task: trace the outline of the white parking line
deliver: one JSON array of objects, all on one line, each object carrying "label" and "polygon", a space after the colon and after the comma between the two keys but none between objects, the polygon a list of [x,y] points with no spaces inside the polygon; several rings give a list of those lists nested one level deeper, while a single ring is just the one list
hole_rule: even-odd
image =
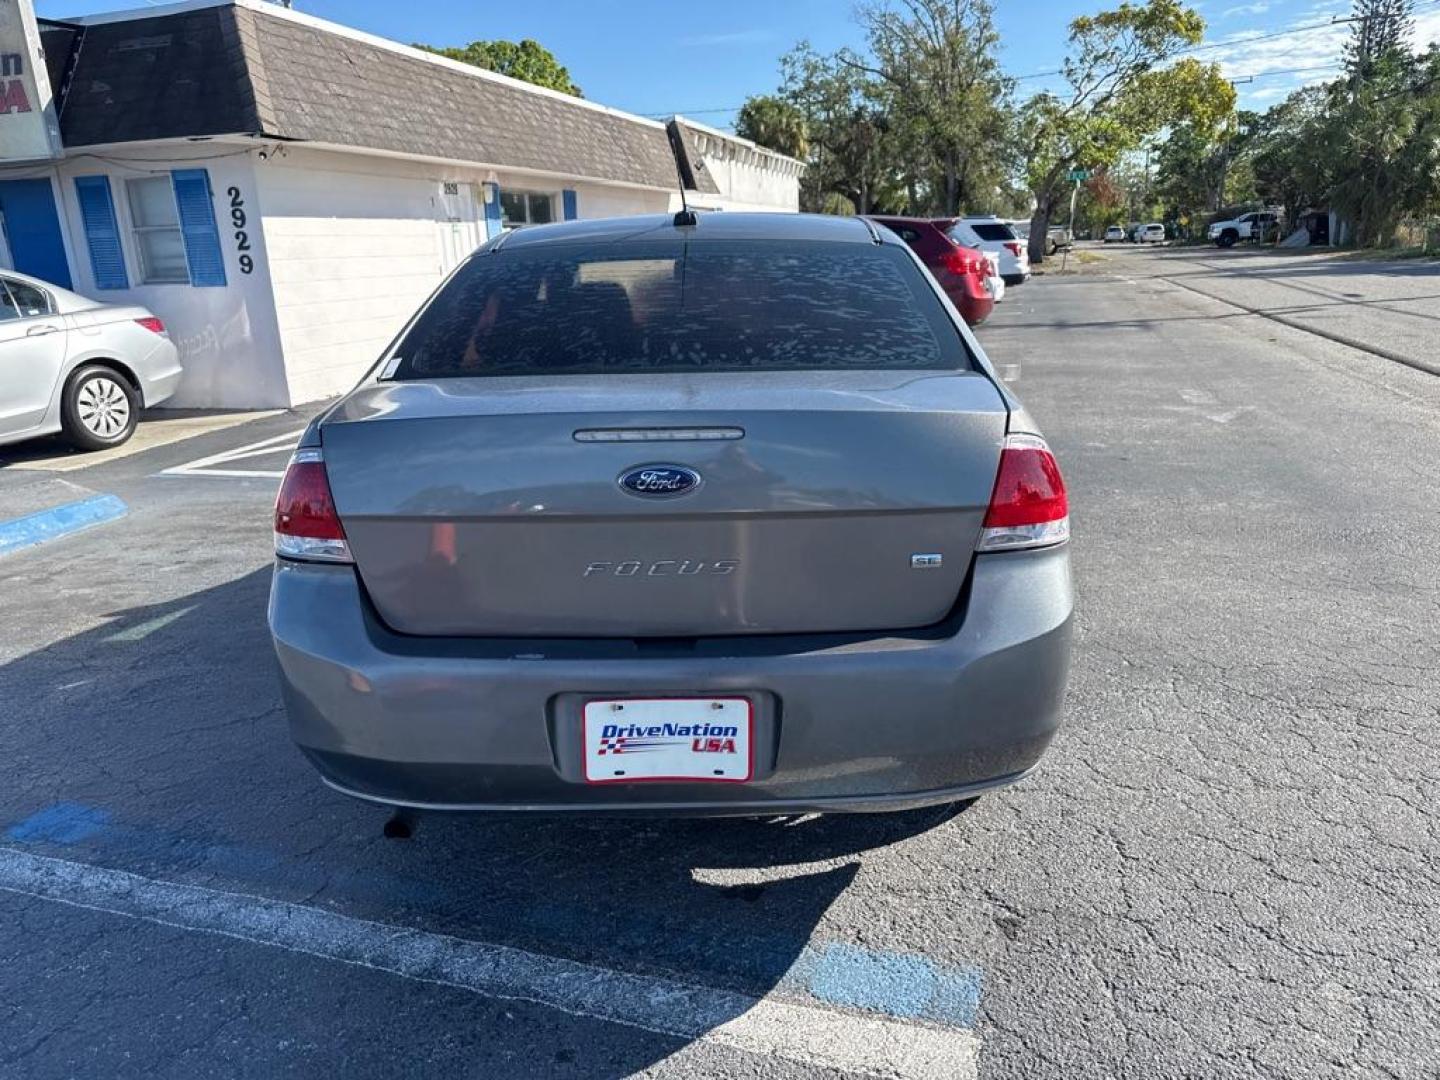
[{"label": "white parking line", "polygon": [[158,475],[165,476],[202,476],[240,478],[269,478],[278,479],[284,476],[284,470],[231,469],[219,467],[235,462],[287,451],[297,443],[304,429],[300,429],[188,462],[162,470]]},{"label": "white parking line", "polygon": [[977,1077],[979,1040],[969,1029],[929,1027],[869,1014],[843,1012],[622,972],[512,948],[353,918],[304,905],[157,880],[125,872],[0,847],[0,890],[186,930],[215,934],[389,973],[412,980],[450,986],[494,998],[532,1002],[571,1014],[689,1040],[710,1042],[754,1054],[875,1077],[963,1080]]}]

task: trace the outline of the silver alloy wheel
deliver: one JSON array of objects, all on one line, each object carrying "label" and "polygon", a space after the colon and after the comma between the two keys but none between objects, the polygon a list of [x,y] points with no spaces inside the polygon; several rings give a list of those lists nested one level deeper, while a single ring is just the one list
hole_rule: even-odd
[{"label": "silver alloy wheel", "polygon": [[108,440],[116,437],[128,427],[131,413],[130,402],[124,390],[114,378],[99,375],[89,379],[80,387],[76,400],[78,418],[87,431],[99,438]]}]

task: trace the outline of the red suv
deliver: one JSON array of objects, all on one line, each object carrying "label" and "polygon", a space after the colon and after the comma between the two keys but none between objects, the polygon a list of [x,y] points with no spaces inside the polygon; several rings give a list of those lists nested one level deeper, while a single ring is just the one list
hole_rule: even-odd
[{"label": "red suv", "polygon": [[870,219],[888,228],[900,236],[916,252],[969,326],[976,326],[983,322],[994,310],[994,300],[987,286],[988,262],[982,251],[964,246],[950,238],[946,230],[953,220],[884,216],[874,216]]}]

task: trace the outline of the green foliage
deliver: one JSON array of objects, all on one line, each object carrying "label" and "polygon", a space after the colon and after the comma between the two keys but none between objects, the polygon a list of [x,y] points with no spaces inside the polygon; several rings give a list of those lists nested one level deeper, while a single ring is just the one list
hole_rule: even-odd
[{"label": "green foliage", "polygon": [[583,97],[581,89],[574,84],[567,69],[558,62],[554,55],[534,40],[528,38],[517,43],[506,40],[474,41],[462,47],[435,47],[417,43],[414,47],[455,60],[578,97]]},{"label": "green foliage", "polygon": [[[1409,0],[1357,0],[1345,74],[1332,82],[1299,90],[1260,116],[1244,113],[1220,136],[1206,140],[1204,132],[1176,126],[1161,152],[1160,189],[1169,206],[1178,210],[1197,204],[1199,194],[1208,192],[1208,208],[1218,210],[1222,205],[1268,203],[1283,206],[1292,222],[1303,211],[1322,207],[1336,212],[1347,235],[1362,247],[1387,246],[1404,216],[1434,213],[1440,206],[1440,50],[1416,56],[1408,48]],[[1222,189],[1215,187],[1215,170],[1218,163],[1229,164]]]},{"label": "green foliage", "polygon": [[880,104],[878,90],[851,52],[821,55],[803,41],[781,59],[782,84],[780,96],[803,116],[809,145],[808,168],[801,184],[801,209],[822,212],[836,203],[829,196],[839,194],[863,214],[887,205],[894,182],[889,117]]},{"label": "green foliage", "polygon": [[[866,50],[821,55],[803,41],[782,59],[780,99],[802,117],[809,167],[802,183],[802,208],[819,210],[844,204],[831,197],[837,195],[860,212],[958,213],[962,208],[1006,209],[1015,201],[1016,145],[1009,102],[1010,84],[1000,70],[991,0],[898,0],[897,4],[868,3],[857,14],[866,35]],[[764,130],[759,119],[741,112],[741,133]]]},{"label": "green foliage", "polygon": [[895,143],[905,161],[915,203],[923,186],[930,209],[954,215],[965,206],[994,197],[1008,167],[1009,99],[1013,83],[1002,74],[997,53],[999,42],[991,0],[905,0],[899,9],[875,2],[860,8],[860,19],[866,30],[870,57],[860,65],[873,78],[890,121]]},{"label": "green foliage", "polygon": [[738,113],[735,126],[736,134],[760,145],[797,159],[804,159],[810,150],[805,115],[791,102],[773,95],[758,95],[748,98]]},{"label": "green foliage", "polygon": [[1051,215],[1067,186],[1066,174],[1074,166],[1096,167],[1116,164],[1150,135],[1165,127],[1186,124],[1200,132],[1210,131],[1234,109],[1234,89],[1221,77],[1218,67],[1187,57],[1171,62],[1178,51],[1200,41],[1205,25],[1198,13],[1176,0],[1149,0],[1141,5],[1127,0],[1114,9],[1076,19],[1070,24],[1069,51],[1062,68],[1068,90],[1063,94],[1038,94],[1023,105],[1020,122],[1027,162],[1026,174],[1036,205],[1030,232],[1031,260],[1043,258],[1042,240]]}]

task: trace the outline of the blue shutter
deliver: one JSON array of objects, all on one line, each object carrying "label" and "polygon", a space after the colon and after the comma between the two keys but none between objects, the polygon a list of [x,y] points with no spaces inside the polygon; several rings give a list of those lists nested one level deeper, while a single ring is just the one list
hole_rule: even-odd
[{"label": "blue shutter", "polygon": [[227,283],[207,170],[203,169],[172,170],[172,180],[192,287],[222,287]]},{"label": "blue shutter", "polygon": [[498,184],[492,183],[487,185],[491,192],[491,200],[485,203],[485,218],[487,239],[492,239],[499,235],[502,229],[502,216],[500,200],[501,192]]},{"label": "blue shutter", "polygon": [[128,289],[128,279],[109,182],[107,176],[81,176],[75,178],[76,193],[85,232],[95,286],[99,290]]},{"label": "blue shutter", "polygon": [[577,218],[577,193],[572,189],[566,189],[562,191],[563,214],[564,220],[573,220]]}]

